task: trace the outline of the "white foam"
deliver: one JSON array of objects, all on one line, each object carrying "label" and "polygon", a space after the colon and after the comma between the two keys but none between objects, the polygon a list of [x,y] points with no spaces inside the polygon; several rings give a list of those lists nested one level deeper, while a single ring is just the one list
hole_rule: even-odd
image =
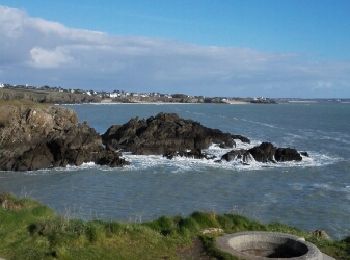
[{"label": "white foam", "polygon": [[78,166],[76,165],[68,165],[64,167],[58,167],[42,169],[34,171],[28,171],[24,173],[27,175],[43,175],[56,173],[67,172],[75,172],[89,169],[93,169],[101,171],[117,171],[124,168],[120,167],[111,167],[104,165],[99,165],[94,162],[86,162]]},{"label": "white foam", "polygon": [[[230,162],[225,161],[215,162],[223,155],[233,149],[224,149],[220,148],[216,145],[212,145],[209,149],[203,151],[209,154],[216,155],[216,159],[198,159],[183,157],[175,157],[170,160],[160,155],[135,155],[128,153],[123,154],[125,159],[131,162],[131,165],[125,167],[125,170],[129,170],[133,171],[159,167],[165,167],[169,168],[171,172],[176,173],[192,171],[193,172],[198,172],[210,168],[219,168],[227,170],[241,171],[260,170],[268,168],[273,168],[280,167],[284,168],[289,167],[306,167],[321,166],[335,163],[342,159],[312,152],[309,152],[309,157],[302,156],[303,160],[299,162],[295,161],[273,163],[271,162],[266,163],[258,162],[251,158],[248,162],[248,164],[243,164],[241,160],[234,160]],[[260,141],[255,140],[248,144],[236,140],[238,146],[234,149],[248,149],[260,144]]]}]

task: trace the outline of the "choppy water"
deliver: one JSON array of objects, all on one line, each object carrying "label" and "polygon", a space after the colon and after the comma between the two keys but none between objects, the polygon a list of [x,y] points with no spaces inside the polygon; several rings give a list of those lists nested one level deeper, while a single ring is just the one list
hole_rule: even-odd
[{"label": "choppy water", "polygon": [[[261,141],[271,141],[276,145],[283,147],[290,146],[309,153],[312,157],[300,163],[286,163],[277,165],[253,163],[248,166],[232,163],[217,164],[212,161],[183,159],[168,160],[158,156],[141,156],[125,155],[133,164],[124,168],[99,167],[92,164],[84,164],[83,166],[26,173],[0,173],[0,191],[10,191],[23,196],[30,196],[43,202],[65,215],[93,218],[117,219],[127,221],[144,221],[165,214],[169,215],[188,214],[196,210],[213,210],[219,212],[233,212],[243,214],[266,222],[277,221],[307,230],[323,229],[336,238],[350,235],[350,104],[301,104],[267,105],[157,105],[121,104],[119,105],[78,105],[68,106],[77,111],[81,121],[85,120],[102,134],[110,125],[126,123],[133,116],[147,117],[160,112],[175,112],[186,118],[196,120],[207,126],[247,136],[253,140],[253,144],[257,144]],[[213,151],[218,154],[225,152],[212,146]]]}]

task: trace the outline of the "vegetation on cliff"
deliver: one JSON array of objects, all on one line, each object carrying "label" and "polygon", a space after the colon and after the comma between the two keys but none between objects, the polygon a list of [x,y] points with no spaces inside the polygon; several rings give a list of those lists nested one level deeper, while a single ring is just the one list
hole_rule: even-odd
[{"label": "vegetation on cliff", "polygon": [[242,216],[230,214],[221,214],[196,212],[187,217],[178,216],[174,217],[161,217],[151,222],[143,223],[122,223],[98,220],[86,221],[60,216],[47,207],[35,201],[28,199],[19,199],[6,193],[0,195],[0,256],[9,259],[200,259],[233,259],[229,256],[215,249],[213,239],[222,231],[228,233],[250,230],[275,231],[289,233],[304,237],[318,246],[321,251],[338,259],[350,259],[350,238],[339,241],[328,240],[281,224],[272,224],[264,225],[256,221],[248,219]]},{"label": "vegetation on cliff", "polygon": [[101,102],[102,98],[98,96],[92,96],[86,95],[82,93],[58,92],[53,90],[49,88],[45,89],[34,89],[22,87],[23,88],[0,88],[0,100],[24,100],[41,103],[65,104],[70,103],[82,103]]}]

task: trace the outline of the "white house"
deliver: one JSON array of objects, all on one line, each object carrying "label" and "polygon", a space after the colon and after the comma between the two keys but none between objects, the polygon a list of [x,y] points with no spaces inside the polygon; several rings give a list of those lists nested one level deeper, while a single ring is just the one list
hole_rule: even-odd
[{"label": "white house", "polygon": [[111,93],[109,94],[110,98],[115,98],[120,96],[120,94],[118,93]]},{"label": "white house", "polygon": [[6,86],[2,83],[0,83],[0,88],[4,88],[2,87]]}]

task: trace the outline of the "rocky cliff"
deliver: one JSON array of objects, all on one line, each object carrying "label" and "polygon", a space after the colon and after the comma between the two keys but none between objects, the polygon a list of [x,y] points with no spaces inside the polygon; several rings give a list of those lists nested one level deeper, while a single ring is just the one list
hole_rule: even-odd
[{"label": "rocky cliff", "polygon": [[47,106],[34,103],[25,103],[21,102],[3,102],[0,106],[0,170],[13,171],[19,171],[34,170],[58,166],[75,165],[79,165],[83,163],[92,161],[98,164],[104,164],[112,166],[119,166],[127,163],[124,159],[119,158],[118,154],[103,147],[101,137],[94,129],[89,127],[86,123],[80,124],[75,113],[71,110],[55,106]]}]

